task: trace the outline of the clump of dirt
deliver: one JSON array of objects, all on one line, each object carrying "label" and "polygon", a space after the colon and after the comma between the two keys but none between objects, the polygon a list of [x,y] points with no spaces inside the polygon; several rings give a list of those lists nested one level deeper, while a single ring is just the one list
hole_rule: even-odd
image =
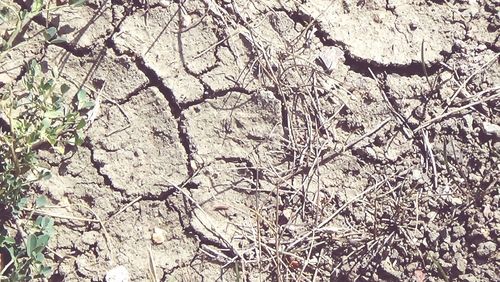
[{"label": "clump of dirt", "polygon": [[[56,280],[101,281],[115,266],[124,266],[133,281],[156,280],[304,281],[497,280],[498,259],[500,144],[500,74],[498,48],[498,5],[493,1],[320,1],[208,1],[179,2],[161,1],[92,1],[80,11],[61,10],[50,19],[37,18],[35,25],[50,24],[62,28],[71,43],[45,46],[39,51],[47,65],[59,69],[63,78],[91,92],[99,105],[82,149],[58,157],[50,152],[41,152],[54,177],[40,184],[40,192],[46,193],[56,207],[43,211],[56,217],[57,237],[51,242]],[[29,50],[18,50],[27,57]]]}]

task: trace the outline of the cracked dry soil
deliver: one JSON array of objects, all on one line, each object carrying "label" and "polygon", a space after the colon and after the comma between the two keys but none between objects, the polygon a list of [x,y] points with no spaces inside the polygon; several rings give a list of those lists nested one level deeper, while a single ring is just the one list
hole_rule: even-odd
[{"label": "cracked dry soil", "polygon": [[[499,19],[500,2],[493,0],[450,1],[394,0],[217,1],[213,0],[165,1],[92,0],[77,10],[61,9],[49,18],[38,16],[28,32],[41,25],[55,26],[70,40],[68,44],[46,46],[40,42],[35,49],[21,49],[12,55],[19,60],[2,77],[5,81],[19,79],[23,71],[20,63],[35,57],[60,70],[62,77],[90,90],[101,100],[100,114],[89,130],[84,146],[63,156],[41,152],[55,176],[40,185],[39,193],[46,193],[56,207],[47,212],[56,215],[57,235],[51,243],[54,274],[51,281],[104,281],[106,272],[118,264],[127,267],[131,281],[151,280],[151,268],[162,281],[498,281],[500,255],[498,250],[500,224],[499,195],[500,114]],[[28,2],[15,0],[22,7],[30,6]],[[160,229],[161,239],[151,236]]]}]

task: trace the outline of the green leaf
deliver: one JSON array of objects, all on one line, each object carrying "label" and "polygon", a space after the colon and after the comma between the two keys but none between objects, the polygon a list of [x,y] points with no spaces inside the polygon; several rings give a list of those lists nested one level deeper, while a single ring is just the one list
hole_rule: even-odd
[{"label": "green leaf", "polygon": [[89,99],[89,95],[84,91],[86,90],[80,89],[77,94],[78,106],[78,108],[79,110],[88,108],[90,103],[92,103]]},{"label": "green leaf", "polygon": [[64,94],[71,89],[70,88],[67,84],[62,84],[60,88],[61,93]]},{"label": "green leaf", "polygon": [[50,238],[50,236],[46,234],[42,235],[37,238],[37,247],[42,247],[42,250],[46,247]]},{"label": "green leaf", "polygon": [[41,275],[47,278],[51,276],[52,274],[52,268],[48,266],[42,266],[39,272]]},{"label": "green leaf", "polygon": [[95,103],[94,102],[89,100],[90,101],[85,102],[82,106],[81,109],[92,109],[95,105]]},{"label": "green leaf", "polygon": [[3,22],[8,20],[9,10],[7,8],[4,8],[0,9],[0,23],[4,23]]},{"label": "green leaf", "polygon": [[54,79],[49,79],[43,86],[44,90],[48,90],[52,88],[53,87],[55,82]]},{"label": "green leaf", "polygon": [[57,33],[57,29],[54,27],[50,27],[46,29],[43,34],[46,41],[49,41],[55,37]]},{"label": "green leaf", "polygon": [[80,6],[85,4],[86,0],[70,0],[69,3],[71,5],[76,6]]},{"label": "green leaf", "polygon": [[31,76],[34,76],[41,71],[41,67],[36,60],[31,60],[29,64],[29,71]]},{"label": "green leaf", "polygon": [[40,208],[46,206],[48,201],[47,202],[47,198],[45,196],[41,196],[37,198],[35,204],[36,208]]},{"label": "green leaf", "polygon": [[77,93],[77,97],[79,101],[87,100],[88,98],[88,96],[85,90],[81,89],[79,89],[79,91]]},{"label": "green leaf", "polygon": [[41,8],[42,10],[43,4],[43,0],[34,0],[31,6],[31,11],[32,13],[36,13],[40,12]]},{"label": "green leaf", "polygon": [[40,221],[40,223],[39,225],[43,230],[52,228],[54,224],[54,222],[53,218],[47,216],[43,216]]},{"label": "green leaf", "polygon": [[42,225],[42,221],[44,217],[42,216],[38,216],[36,219],[35,223],[37,223],[35,224],[41,227]]},{"label": "green leaf", "polygon": [[8,247],[7,250],[8,251],[11,258],[15,258],[16,256],[16,250],[18,250],[18,248],[14,249],[14,247]]},{"label": "green leaf", "polygon": [[18,201],[17,206],[17,208],[20,210],[26,207],[28,202],[27,198],[22,198]]},{"label": "green leaf", "polygon": [[51,125],[51,120],[49,118],[45,117],[41,122],[42,128],[40,129],[46,129],[50,127]]},{"label": "green leaf", "polygon": [[53,148],[59,153],[59,154],[64,155],[65,151],[65,150],[64,146],[57,146]]},{"label": "green leaf", "polygon": [[4,246],[11,245],[15,243],[15,240],[12,238],[8,236],[0,236],[0,246]]},{"label": "green leaf", "polygon": [[55,146],[57,142],[57,138],[55,136],[51,135],[47,135],[46,137],[45,135],[45,139],[49,142],[51,146]]},{"label": "green leaf", "polygon": [[75,145],[78,146],[82,145],[84,142],[84,137],[85,139],[83,132],[80,130],[79,129],[76,133],[75,140]]},{"label": "green leaf", "polygon": [[45,118],[52,119],[64,117],[64,114],[62,110],[55,110],[51,111],[47,111],[44,115]]},{"label": "green leaf", "polygon": [[42,180],[47,180],[51,178],[51,172],[49,170],[45,169],[43,169],[39,174],[39,179]]},{"label": "green leaf", "polygon": [[41,251],[44,249],[42,247],[41,249],[37,249],[35,253],[36,253],[34,257],[35,260],[40,263],[43,263],[45,259],[45,257]]},{"label": "green leaf", "polygon": [[26,244],[26,250],[29,256],[31,257],[33,252],[37,246],[37,239],[36,235],[32,234],[30,234],[27,239]]},{"label": "green leaf", "polygon": [[80,119],[76,127],[76,130],[79,130],[84,128],[86,124],[86,123],[85,119],[81,118],[83,119]]},{"label": "green leaf", "polygon": [[58,36],[49,42],[52,44],[56,44],[67,43],[68,41],[66,37],[64,36]]},{"label": "green leaf", "polygon": [[23,21],[25,18],[26,20],[27,14],[28,16],[28,11],[26,10],[22,10],[20,11],[19,11],[18,15],[20,20]]}]

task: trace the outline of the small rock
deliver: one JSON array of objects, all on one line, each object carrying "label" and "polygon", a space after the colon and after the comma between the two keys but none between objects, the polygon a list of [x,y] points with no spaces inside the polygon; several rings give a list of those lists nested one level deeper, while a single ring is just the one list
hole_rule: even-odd
[{"label": "small rock", "polygon": [[495,151],[500,152],[500,141],[496,142],[494,142],[493,145],[492,145]]},{"label": "small rock", "polygon": [[383,261],[382,260],[381,267],[382,269],[385,273],[386,274],[393,278],[398,280],[400,279],[402,275],[401,272],[400,272],[395,269],[394,268],[388,259],[387,259]]},{"label": "small rock", "polygon": [[[449,246],[448,243],[444,242],[442,242],[439,247],[440,247],[440,251],[447,251],[449,250]],[[444,255],[443,258],[445,258]]]},{"label": "small rock", "polygon": [[473,122],[473,118],[471,114],[466,114],[468,115],[464,115],[463,118],[467,127],[467,128],[472,129]]},{"label": "small rock", "polygon": [[448,71],[446,71],[440,74],[440,79],[443,81],[447,81],[453,79],[453,73]]},{"label": "small rock", "polygon": [[461,244],[459,240],[456,241],[451,244],[452,251],[455,253],[456,253],[462,250]]},{"label": "small rock", "polygon": [[461,198],[457,197],[452,197],[451,200],[451,204],[454,205],[461,205],[463,204],[463,200]]},{"label": "small rock", "polygon": [[456,259],[456,266],[458,270],[462,273],[465,273],[467,265],[467,260],[462,257],[460,257]]},{"label": "small rock", "polygon": [[81,238],[83,243],[87,245],[94,245],[96,242],[99,235],[98,232],[94,231],[90,231],[82,234]]},{"label": "small rock", "polygon": [[380,15],[376,13],[374,13],[373,16],[373,21],[377,23],[382,23],[383,21]]},{"label": "small rock", "polygon": [[411,262],[413,263],[409,263],[406,268],[406,269],[408,272],[412,272],[418,269],[419,267],[419,263],[417,262]]},{"label": "small rock", "polygon": [[460,238],[464,236],[465,236],[466,232],[465,228],[463,226],[459,225],[452,227],[453,234],[452,232],[452,236],[456,238]]},{"label": "small rock", "polygon": [[428,235],[430,242],[434,242],[432,243],[436,242],[436,241],[439,237],[439,233],[435,231],[430,231]]},{"label": "small rock", "polygon": [[437,212],[433,211],[431,211],[427,213],[427,218],[430,220],[428,221],[433,221],[436,217],[437,216]]},{"label": "small rock", "polygon": [[[491,214],[493,214],[492,216],[495,222],[497,222],[496,224],[500,223],[500,211],[498,210],[496,210],[496,211]],[[500,230],[500,228],[498,229],[494,229],[496,230]]]},{"label": "small rock", "polygon": [[401,152],[402,151],[400,151],[393,149],[388,149],[385,155],[388,160],[393,161],[393,162],[397,160]]},{"label": "small rock", "polygon": [[490,219],[491,216],[492,218],[492,213],[491,206],[488,204],[487,203],[484,207],[483,212],[483,214],[486,219]]},{"label": "small rock", "polygon": [[193,179],[187,183],[186,183],[184,187],[188,189],[194,189],[199,188],[201,184],[201,180],[197,178],[195,178]]},{"label": "small rock", "polygon": [[144,151],[142,149],[138,148],[134,151],[134,156],[137,157],[142,157],[144,155]]},{"label": "small rock", "polygon": [[86,257],[84,256],[82,257],[78,257],[78,258],[75,262],[78,272],[85,276],[89,276],[93,274],[92,273],[89,269],[89,263]]},{"label": "small rock", "polygon": [[288,220],[290,220],[293,214],[293,210],[290,208],[286,208],[288,209],[283,210],[283,216]]},{"label": "small rock", "polygon": [[319,54],[319,59],[325,68],[326,71],[330,72],[337,69],[338,65],[344,60],[344,54],[342,50],[338,48],[334,47],[331,47]]},{"label": "small rock", "polygon": [[412,176],[411,176],[413,181],[420,181],[418,180],[422,179],[422,174],[420,170],[419,169],[415,169],[413,170],[412,171]]},{"label": "small rock", "polygon": [[465,43],[462,41],[458,39],[457,38],[454,42],[453,47],[453,49],[462,53],[466,53],[467,48]]},{"label": "small rock", "polygon": [[105,278],[106,282],[128,282],[130,278],[129,279],[129,274],[127,269],[123,266],[120,265],[115,267],[107,272]]},{"label": "small rock", "polygon": [[452,267],[452,264],[448,262],[443,259],[440,259],[439,257],[438,261],[442,268],[444,269],[448,269]]},{"label": "small rock", "polygon": [[166,0],[160,0],[159,3],[160,6],[164,8],[168,8],[168,7],[170,3],[170,1]]},{"label": "small rock", "polygon": [[476,47],[476,51],[482,52],[483,51],[487,49],[487,46],[484,44],[480,44]]},{"label": "small rock", "polygon": [[500,126],[498,125],[486,122],[483,122],[481,127],[484,133],[485,134],[489,136],[494,136],[492,137],[500,138]]},{"label": "small rock", "polygon": [[481,229],[480,227],[480,231],[483,237],[486,238],[487,238],[487,240],[491,239],[490,236],[490,231],[492,231],[488,228],[485,228],[484,225]]},{"label": "small rock", "polygon": [[396,7],[396,4],[394,4],[398,2],[397,1],[391,0],[387,0],[386,3],[387,3],[386,5],[386,9],[390,11],[395,11]]},{"label": "small rock", "polygon": [[375,159],[377,158],[377,155],[375,151],[372,147],[366,147],[366,153],[370,158]]},{"label": "small rock", "polygon": [[415,269],[414,271],[414,275],[415,281],[420,282],[426,281],[426,276],[425,272],[421,269]]},{"label": "small rock", "polygon": [[423,239],[424,237],[423,233],[419,230],[415,230],[414,235],[415,238],[418,239]]},{"label": "small rock", "polygon": [[181,12],[181,24],[183,28],[187,28],[191,26],[192,20],[191,16],[188,14],[183,12],[182,14]]},{"label": "small rock", "polygon": [[165,242],[166,238],[166,231],[160,228],[156,227],[155,227],[151,236],[153,243],[157,244],[161,244]]},{"label": "small rock", "polygon": [[489,256],[494,253],[495,253],[496,249],[496,244],[493,242],[490,241],[482,243],[479,244],[477,249],[476,252],[479,257],[483,257],[484,258]]},{"label": "small rock", "polygon": [[463,274],[465,275],[460,275],[459,277],[459,281],[472,282],[478,282],[479,280],[472,274]]}]

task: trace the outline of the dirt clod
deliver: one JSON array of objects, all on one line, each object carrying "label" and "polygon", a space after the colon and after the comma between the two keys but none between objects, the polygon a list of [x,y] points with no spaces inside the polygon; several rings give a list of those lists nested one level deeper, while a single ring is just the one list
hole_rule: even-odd
[{"label": "dirt clod", "polygon": [[485,258],[490,256],[496,252],[497,247],[495,243],[491,241],[487,241],[489,242],[480,243],[477,248],[477,250],[476,252],[479,257]]},{"label": "dirt clod", "polygon": [[381,269],[388,279],[392,280],[393,279],[401,279],[402,273],[394,268],[390,261],[388,260],[384,260],[381,264]]},{"label": "dirt clod", "polygon": [[166,231],[160,228],[156,227],[153,229],[153,233],[151,235],[151,240],[156,244],[161,244],[165,242],[166,238],[165,234],[166,232]]},{"label": "dirt clod", "polygon": [[127,269],[123,266],[120,265],[113,268],[107,272],[105,277],[106,281],[107,282],[128,282],[130,278]]}]

